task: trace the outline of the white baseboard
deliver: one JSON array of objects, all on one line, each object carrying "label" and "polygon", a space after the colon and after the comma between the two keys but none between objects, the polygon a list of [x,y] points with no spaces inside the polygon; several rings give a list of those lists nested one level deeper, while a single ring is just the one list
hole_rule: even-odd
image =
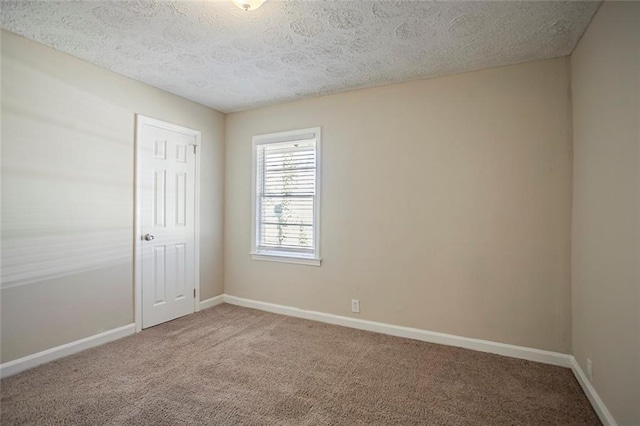
[{"label": "white baseboard", "polygon": [[433,343],[458,347],[549,364],[572,368],[572,355],[525,347],[441,333],[365,320],[313,311],[241,298],[225,294],[224,299],[226,303],[270,312],[353,328],[413,339]]},{"label": "white baseboard", "polygon": [[572,355],[501,343],[447,334],[347,317],[307,310],[237,297],[224,294],[224,301],[230,304],[301,318],[307,319],[364,330],[433,343],[464,348],[484,352],[528,360],[542,363],[571,368],[586,395],[600,419],[605,426],[618,426],[613,417]]},{"label": "white baseboard", "polygon": [[216,296],[199,302],[199,306],[200,310],[201,310],[216,306],[221,304],[224,303],[224,294],[218,296]]},{"label": "white baseboard", "polygon": [[[506,356],[559,366],[571,368],[575,376],[600,419],[605,426],[616,426],[618,425],[575,359],[572,355],[501,343],[400,326],[307,310],[237,297],[224,294],[199,302],[200,309],[205,309],[225,303],[295,317],[401,337]],[[4,378],[43,364],[135,333],[135,324],[130,324],[15,360],[0,364],[0,378]]]},{"label": "white baseboard", "polygon": [[96,346],[131,335],[135,333],[135,324],[130,324],[110,330],[85,338],[43,351],[1,364],[0,365],[0,378],[4,378],[21,372],[37,366]]},{"label": "white baseboard", "polygon": [[571,368],[576,378],[597,414],[604,426],[617,426],[617,423],[601,399],[593,386],[581,368],[576,359],[572,355],[571,359],[572,363]]},{"label": "white baseboard", "polygon": [[[128,324],[128,325],[100,333],[92,336],[43,351],[1,364],[0,365],[0,378],[8,377],[37,366],[102,344],[136,333],[136,324]],[[224,303],[224,294],[198,302],[201,310],[215,306]]]}]

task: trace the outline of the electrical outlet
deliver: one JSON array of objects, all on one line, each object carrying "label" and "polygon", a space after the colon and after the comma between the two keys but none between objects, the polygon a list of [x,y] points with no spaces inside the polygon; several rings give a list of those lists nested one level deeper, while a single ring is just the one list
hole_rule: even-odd
[{"label": "electrical outlet", "polygon": [[351,309],[353,313],[359,313],[360,311],[359,299],[352,299],[351,304]]},{"label": "electrical outlet", "polygon": [[586,362],[587,374],[589,381],[593,382],[593,369],[592,362],[590,358],[587,358]]}]

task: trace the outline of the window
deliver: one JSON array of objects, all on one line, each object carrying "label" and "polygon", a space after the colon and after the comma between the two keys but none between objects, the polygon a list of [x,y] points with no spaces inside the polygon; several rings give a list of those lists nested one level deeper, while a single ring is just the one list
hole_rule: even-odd
[{"label": "window", "polygon": [[319,240],[319,219],[320,147],[320,127],[293,131],[255,136],[253,140],[253,183],[252,248],[251,254],[253,259],[320,265]]}]

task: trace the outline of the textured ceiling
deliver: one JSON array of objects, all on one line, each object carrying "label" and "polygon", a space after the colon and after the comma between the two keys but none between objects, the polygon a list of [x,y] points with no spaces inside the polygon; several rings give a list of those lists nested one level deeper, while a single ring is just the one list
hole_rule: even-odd
[{"label": "textured ceiling", "polygon": [[7,1],[1,0],[1,25],[5,29],[111,70],[225,112],[237,111],[312,96],[567,55],[572,51],[601,2],[557,1],[527,2],[342,1],[270,0],[256,11],[244,12],[227,0],[215,1]]}]

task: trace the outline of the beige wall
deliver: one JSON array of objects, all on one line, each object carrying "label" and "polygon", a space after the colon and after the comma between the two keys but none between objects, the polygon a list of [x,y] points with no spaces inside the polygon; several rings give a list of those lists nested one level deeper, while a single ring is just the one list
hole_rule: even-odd
[{"label": "beige wall", "polygon": [[[1,362],[5,362],[133,322],[133,282],[132,277],[134,113],[140,113],[203,131],[201,199],[201,299],[222,293],[330,313],[567,353],[572,351],[585,371],[587,356],[594,362],[594,386],[620,425],[640,424],[640,183],[640,3],[605,2],[571,58],[573,109],[573,214],[570,207],[572,158],[568,60],[556,59],[328,96],[228,115],[222,114],[2,31],[2,217]],[[321,125],[323,133],[321,268],[250,260],[251,135]],[[361,315],[350,313],[351,298],[361,299]],[[223,212],[225,216],[224,254],[222,240]]]},{"label": "beige wall", "polygon": [[572,74],[574,141],[572,264],[573,348],[575,357],[585,371],[587,357],[593,362],[593,385],[620,425],[640,425],[640,200],[640,3],[604,2],[571,58]]},{"label": "beige wall", "polygon": [[[571,155],[568,58],[563,58],[328,96],[228,115],[226,122],[225,245],[225,292],[231,295],[312,310],[483,339],[568,353],[571,347],[570,278],[570,205]],[[322,267],[315,267],[250,260],[251,137],[256,134],[322,126],[322,158],[323,164],[321,225]],[[361,314],[350,314],[351,298],[361,299]]]},{"label": "beige wall", "polygon": [[201,299],[223,294],[223,259],[222,244],[224,156],[224,117],[221,113],[116,74],[3,31],[2,40],[2,265],[1,361],[5,362],[133,322],[133,213],[134,114],[138,113],[197,129],[202,131],[201,186]]}]

